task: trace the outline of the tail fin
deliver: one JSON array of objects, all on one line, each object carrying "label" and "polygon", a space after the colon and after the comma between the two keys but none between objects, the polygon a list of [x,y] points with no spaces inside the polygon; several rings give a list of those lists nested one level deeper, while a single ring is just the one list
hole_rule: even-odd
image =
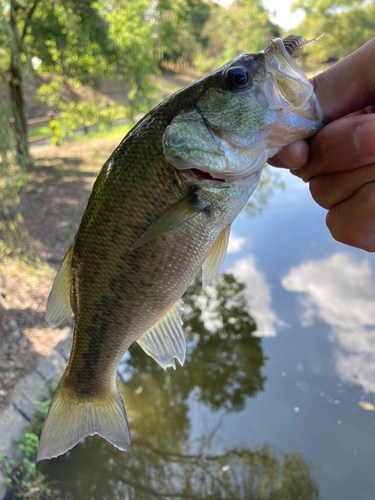
[{"label": "tail fin", "polygon": [[64,387],[64,377],[63,377],[52,400],[42,431],[37,457],[37,461],[54,458],[73,448],[81,439],[87,436],[98,434],[116,447],[122,450],[127,450],[130,444],[130,434],[125,409],[121,397],[116,388],[105,400],[86,396],[80,397],[73,394]]}]

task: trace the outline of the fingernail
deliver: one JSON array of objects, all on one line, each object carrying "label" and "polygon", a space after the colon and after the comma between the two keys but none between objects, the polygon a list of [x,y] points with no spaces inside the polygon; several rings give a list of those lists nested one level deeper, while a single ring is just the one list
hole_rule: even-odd
[{"label": "fingernail", "polygon": [[279,157],[279,162],[281,166],[281,168],[284,168],[288,169],[295,168],[293,167],[288,163],[283,160],[282,161]]},{"label": "fingernail", "polygon": [[357,127],[354,134],[354,143],[357,150],[362,156],[371,158],[375,158],[375,120],[373,119]]}]

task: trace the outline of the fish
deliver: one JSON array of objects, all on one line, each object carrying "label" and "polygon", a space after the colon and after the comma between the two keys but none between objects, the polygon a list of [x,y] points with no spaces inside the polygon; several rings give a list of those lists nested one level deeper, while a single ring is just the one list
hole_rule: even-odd
[{"label": "fish", "polygon": [[77,233],[56,276],[47,304],[46,319],[54,328],[73,313],[74,318],[71,354],[65,371],[52,399],[40,439],[37,461],[62,455],[87,436],[98,434],[121,450],[129,449],[131,437],[124,404],[116,386],[116,370],[125,352],[135,342],[164,369],[184,363],[186,348],[181,316],[181,297],[200,269],[204,288],[213,281],[225,257],[232,223],[246,204],[259,182],[264,163],[291,142],[312,136],[327,123],[327,118],[314,93],[312,85],[294,59],[304,41],[292,35],[284,41],[279,38],[270,41],[265,49],[256,53],[242,54],[212,73],[170,96],[145,115],[126,136],[104,164],[96,180]]}]

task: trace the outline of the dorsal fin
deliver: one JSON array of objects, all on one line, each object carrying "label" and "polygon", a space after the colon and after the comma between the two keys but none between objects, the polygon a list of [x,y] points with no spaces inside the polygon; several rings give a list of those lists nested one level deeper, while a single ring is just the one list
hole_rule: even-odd
[{"label": "dorsal fin", "polygon": [[217,274],[219,269],[225,258],[227,250],[230,233],[231,225],[228,225],[220,234],[212,247],[206,256],[203,262],[202,267],[202,287],[204,288],[213,281]]},{"label": "dorsal fin", "polygon": [[146,353],[156,361],[165,369],[172,365],[175,370],[175,357],[182,366],[185,360],[186,352],[186,344],[182,326],[183,322],[178,311],[181,303],[178,303],[171,308],[148,330],[136,341],[143,349]]},{"label": "dorsal fin", "polygon": [[74,244],[73,243],[67,252],[60,268],[54,281],[51,292],[48,299],[45,317],[50,326],[55,327],[59,326],[62,322],[64,320],[72,314],[72,310],[70,302],[70,277]]}]

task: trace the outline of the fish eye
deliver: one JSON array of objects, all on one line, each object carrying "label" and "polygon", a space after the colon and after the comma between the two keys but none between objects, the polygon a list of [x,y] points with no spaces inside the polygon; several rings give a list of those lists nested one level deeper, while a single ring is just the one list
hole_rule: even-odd
[{"label": "fish eye", "polygon": [[243,89],[247,87],[250,81],[250,77],[248,71],[243,67],[233,67],[229,68],[225,74],[225,78],[226,86],[231,90],[239,90]]}]

